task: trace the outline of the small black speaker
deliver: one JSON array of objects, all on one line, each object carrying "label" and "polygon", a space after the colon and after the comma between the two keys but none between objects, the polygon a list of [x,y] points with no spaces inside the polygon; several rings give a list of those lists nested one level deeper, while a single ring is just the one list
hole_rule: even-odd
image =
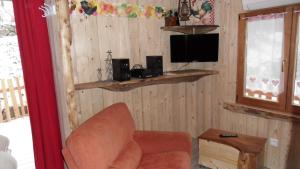
[{"label": "small black speaker", "polygon": [[163,61],[162,56],[147,56],[146,59],[147,69],[151,71],[151,73],[155,76],[163,75]]},{"label": "small black speaker", "polygon": [[123,81],[130,80],[130,70],[129,59],[112,59],[113,73],[113,80],[119,81]]}]

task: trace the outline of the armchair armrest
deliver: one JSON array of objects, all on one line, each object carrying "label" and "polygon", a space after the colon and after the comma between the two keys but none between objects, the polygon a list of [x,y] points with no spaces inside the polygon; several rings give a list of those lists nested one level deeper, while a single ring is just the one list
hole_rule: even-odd
[{"label": "armchair armrest", "polygon": [[134,140],[138,143],[142,150],[143,154],[147,154],[164,152],[173,151],[183,151],[187,152],[190,156],[191,158],[192,150],[192,144],[191,137],[188,133],[182,132],[170,132],[150,131],[136,131],[134,135]]}]

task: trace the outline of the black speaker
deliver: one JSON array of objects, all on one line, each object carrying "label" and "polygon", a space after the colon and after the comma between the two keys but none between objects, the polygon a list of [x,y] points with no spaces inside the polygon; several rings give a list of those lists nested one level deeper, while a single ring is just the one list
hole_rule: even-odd
[{"label": "black speaker", "polygon": [[151,73],[155,76],[163,75],[163,61],[162,56],[147,56],[146,59],[147,69],[151,71]]},{"label": "black speaker", "polygon": [[112,59],[113,73],[113,80],[119,81],[123,81],[130,80],[130,70],[129,59]]}]

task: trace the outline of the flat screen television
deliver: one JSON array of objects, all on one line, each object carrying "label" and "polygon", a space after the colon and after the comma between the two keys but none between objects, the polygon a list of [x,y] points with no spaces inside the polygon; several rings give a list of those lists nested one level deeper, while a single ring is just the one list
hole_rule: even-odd
[{"label": "flat screen television", "polygon": [[188,62],[217,62],[218,60],[219,42],[219,34],[198,34],[196,35],[171,35],[170,37],[171,51],[171,62],[173,63]]}]

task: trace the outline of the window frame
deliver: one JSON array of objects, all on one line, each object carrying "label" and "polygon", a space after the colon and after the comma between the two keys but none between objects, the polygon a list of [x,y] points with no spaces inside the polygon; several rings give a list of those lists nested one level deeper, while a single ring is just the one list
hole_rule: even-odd
[{"label": "window frame", "polygon": [[[280,7],[258,10],[252,11],[245,13],[239,14],[238,45],[238,49],[237,72],[237,79],[236,98],[236,102],[242,104],[257,107],[280,111],[284,112],[288,109],[286,109],[288,99],[287,98],[288,93],[291,94],[291,92],[287,90],[289,84],[287,79],[290,79],[291,73],[289,73],[290,67],[289,68],[290,59],[289,61],[290,56],[291,38],[293,18],[293,10],[295,5],[291,5],[289,6]],[[278,102],[274,102],[252,98],[244,96],[245,78],[246,43],[247,19],[243,18],[258,16],[259,15],[267,15],[274,13],[286,13],[284,16],[284,46],[283,51],[284,49],[283,56],[283,67],[284,79],[280,81],[284,83],[282,87],[283,92],[278,96]]]},{"label": "window frame", "polygon": [[[299,113],[300,113],[300,106],[296,106],[292,104],[293,100],[294,92],[294,83],[295,79],[294,79],[296,71],[297,57],[296,58],[297,40],[297,35],[298,33],[300,34],[298,31],[298,27],[300,26],[299,20],[300,16],[300,14],[295,11],[300,11],[300,5],[296,5],[293,9],[293,20],[292,24],[291,41],[290,53],[289,72],[289,77],[287,89],[288,89],[287,98],[287,103],[286,108],[288,112]],[[300,37],[298,40],[298,43],[300,43]]]}]

